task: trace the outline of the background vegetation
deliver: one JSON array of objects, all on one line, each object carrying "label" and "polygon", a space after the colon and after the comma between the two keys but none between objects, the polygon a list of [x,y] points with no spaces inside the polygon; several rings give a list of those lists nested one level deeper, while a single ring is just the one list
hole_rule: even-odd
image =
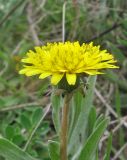
[{"label": "background vegetation", "polygon": [[[37,77],[27,78],[17,73],[21,67],[20,60],[29,49],[33,49],[34,46],[46,44],[48,42],[62,41],[62,13],[64,1],[60,0],[0,0],[0,134],[22,148],[24,148],[30,134],[38,122],[44,112],[44,108],[50,105],[51,86],[49,84],[46,80],[39,80]],[[127,0],[68,0],[66,7],[66,19],[65,17],[66,32],[65,37],[66,41],[79,41],[80,43],[94,41],[94,44],[100,44],[103,48],[107,48],[110,53],[114,54],[121,69],[113,71],[107,71],[107,74],[98,77],[95,91],[94,105],[96,108],[98,116],[103,113],[106,116],[110,116],[110,123],[100,143],[100,160],[103,153],[109,132],[113,132],[113,141],[111,155],[112,160],[127,160],[127,80],[127,4]],[[47,143],[49,139],[55,138],[56,135],[51,116],[51,108],[43,122],[39,127],[31,141],[27,150],[30,154],[39,159],[49,160],[48,156]]]}]

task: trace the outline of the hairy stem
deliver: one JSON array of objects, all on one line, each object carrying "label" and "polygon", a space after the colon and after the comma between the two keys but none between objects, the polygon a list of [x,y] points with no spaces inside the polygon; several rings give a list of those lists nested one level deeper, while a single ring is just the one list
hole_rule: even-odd
[{"label": "hairy stem", "polygon": [[72,96],[71,94],[66,94],[64,100],[64,105],[62,111],[62,119],[61,126],[60,141],[61,141],[60,146],[60,154],[61,160],[65,160],[69,159],[67,157],[67,139],[68,125],[68,121],[69,107],[69,103]]}]

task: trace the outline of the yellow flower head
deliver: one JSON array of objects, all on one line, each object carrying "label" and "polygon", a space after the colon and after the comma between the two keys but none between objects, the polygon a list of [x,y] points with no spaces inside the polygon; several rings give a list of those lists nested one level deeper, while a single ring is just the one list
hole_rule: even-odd
[{"label": "yellow flower head", "polygon": [[106,50],[100,50],[100,46],[93,46],[92,42],[88,44],[82,43],[84,44],[80,45],[79,42],[72,42],[74,43],[69,42],[65,42],[65,43],[60,42],[58,43],[49,43],[45,46],[39,47],[35,47],[35,51],[30,50],[27,54],[25,58],[22,59],[22,62],[25,63],[24,68],[18,73],[23,74],[27,76],[32,76],[37,74],[41,75],[38,78],[43,79],[49,76],[53,76],[51,78],[51,83],[54,85],[58,84],[63,77],[66,77],[66,79],[69,85],[75,85],[77,76],[79,76],[84,73],[90,75],[102,74],[103,73],[99,71],[102,69],[111,68],[118,68],[118,67],[114,65],[115,61],[113,55],[109,54]]}]

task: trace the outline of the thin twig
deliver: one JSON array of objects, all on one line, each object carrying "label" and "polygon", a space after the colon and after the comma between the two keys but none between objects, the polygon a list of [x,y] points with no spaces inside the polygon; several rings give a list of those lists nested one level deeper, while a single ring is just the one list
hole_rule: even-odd
[{"label": "thin twig", "polygon": [[8,63],[6,62],[4,62],[4,67],[3,68],[0,72],[0,76],[2,76],[6,71],[8,67]]},{"label": "thin twig", "polygon": [[[119,124],[117,126],[116,125],[114,129],[112,129],[112,132],[113,134],[116,132],[121,128],[122,125],[124,124],[124,126],[127,128],[126,124],[127,116],[121,118],[114,121],[114,122],[119,122]],[[105,135],[101,138],[100,142],[102,144],[102,142],[103,142],[108,139],[110,134],[109,133]],[[110,123],[109,125],[112,125],[113,123]],[[124,123],[125,123],[125,124]],[[108,131],[107,131],[108,132]]]},{"label": "thin twig", "polygon": [[116,119],[118,116],[114,110],[112,108],[106,101],[97,89],[95,87],[95,91],[94,89],[96,96],[97,94],[97,96],[106,107],[110,112],[111,114],[112,112],[112,114]]},{"label": "thin twig", "polygon": [[19,7],[25,2],[22,0],[14,6],[3,18],[0,22],[0,26],[2,26],[7,19],[19,8],[17,7]]},{"label": "thin twig", "polygon": [[21,41],[19,41],[15,48],[12,52],[12,55],[14,55],[18,54],[19,50],[20,50],[21,46],[26,38],[28,37],[30,31],[28,30],[29,31],[25,32],[23,36]]},{"label": "thin twig", "polygon": [[26,107],[35,106],[43,107],[42,106],[42,105],[46,105],[47,103],[48,101],[49,103],[49,98],[47,97],[48,98],[43,98],[45,99],[41,100],[41,103],[34,102],[22,104],[17,105],[12,107],[12,106],[7,107],[2,109],[0,109],[0,112],[5,112],[12,111],[16,109],[17,110],[18,109],[22,109]]},{"label": "thin twig", "polygon": [[112,27],[107,29],[107,30],[104,31],[94,36],[88,40],[84,41],[88,43],[89,42],[102,37],[107,34],[116,29],[122,25],[122,23],[114,23]]},{"label": "thin twig", "polygon": [[113,160],[117,160],[122,152],[127,146],[127,143],[126,143],[120,148],[119,152],[118,150],[117,152],[113,158],[111,159]]},{"label": "thin twig", "polygon": [[114,120],[109,123],[109,125],[114,125],[112,124],[119,123],[121,121],[127,121],[127,116],[123,116],[125,117],[122,117],[118,119]]},{"label": "thin twig", "polygon": [[32,4],[30,1],[27,8],[27,17],[29,25],[29,26],[33,40],[35,44],[36,45],[40,45],[40,41],[37,34],[35,27],[35,24],[33,20],[33,13],[32,8]]},{"label": "thin twig", "polygon": [[66,6],[66,0],[63,5],[63,9],[62,20],[62,42],[65,42],[65,20]]},{"label": "thin twig", "polygon": [[25,145],[23,150],[26,151],[31,141],[31,140],[33,137],[36,131],[45,117],[49,111],[51,106],[51,104],[48,104],[42,117],[38,122],[35,127],[35,129],[34,127],[30,135],[29,136],[29,137],[26,144]]},{"label": "thin twig", "polygon": [[[115,118],[119,118],[117,114],[112,108],[106,101],[97,89],[95,87],[95,93],[97,96],[105,106],[109,111]],[[127,124],[122,118],[120,121],[121,125],[124,125],[127,129]]]}]

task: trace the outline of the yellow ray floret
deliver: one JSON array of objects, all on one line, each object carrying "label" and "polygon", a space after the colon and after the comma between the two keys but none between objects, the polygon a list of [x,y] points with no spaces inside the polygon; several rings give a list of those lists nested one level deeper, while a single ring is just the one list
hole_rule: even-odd
[{"label": "yellow ray floret", "polygon": [[69,42],[65,42],[65,43],[60,42],[58,43],[49,43],[45,46],[39,47],[35,47],[35,51],[31,51],[31,50],[27,53],[26,57],[21,60],[25,64],[23,69],[18,73],[23,74],[27,76],[32,76],[37,74],[41,75],[38,78],[43,79],[49,76],[53,76],[51,78],[51,83],[55,85],[59,83],[63,76],[66,76],[66,79],[69,85],[75,85],[77,76],[78,76],[84,73],[90,75],[102,74],[101,69],[112,68],[119,68],[115,65],[116,61],[113,56],[113,55],[108,53],[107,50],[100,50],[100,46],[93,46],[92,42],[88,44],[82,43],[84,44],[80,45],[79,42],[72,42],[74,43]]}]

